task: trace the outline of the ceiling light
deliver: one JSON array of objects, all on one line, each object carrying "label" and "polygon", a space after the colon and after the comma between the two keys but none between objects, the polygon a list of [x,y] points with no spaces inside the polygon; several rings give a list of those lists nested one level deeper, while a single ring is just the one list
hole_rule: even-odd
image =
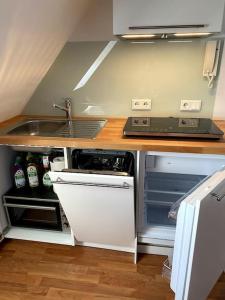
[{"label": "ceiling light", "polygon": [[207,36],[212,34],[207,32],[202,33],[204,32],[197,32],[193,33],[175,33],[174,36],[179,37],[192,37],[197,36],[195,37],[202,36]]},{"label": "ceiling light", "polygon": [[125,39],[146,39],[150,38],[155,37],[155,34],[127,34],[120,36]]}]

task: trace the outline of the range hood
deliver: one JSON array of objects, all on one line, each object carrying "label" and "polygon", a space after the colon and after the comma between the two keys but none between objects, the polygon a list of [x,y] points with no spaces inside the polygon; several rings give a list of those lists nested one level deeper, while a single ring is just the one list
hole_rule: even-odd
[{"label": "range hood", "polygon": [[207,37],[214,34],[220,34],[222,30],[224,13],[225,0],[217,0],[216,2],[209,0],[200,0],[196,1],[192,0],[187,1],[185,0],[113,0],[113,30],[115,35],[123,39],[133,40],[154,39],[169,39],[186,38]]}]

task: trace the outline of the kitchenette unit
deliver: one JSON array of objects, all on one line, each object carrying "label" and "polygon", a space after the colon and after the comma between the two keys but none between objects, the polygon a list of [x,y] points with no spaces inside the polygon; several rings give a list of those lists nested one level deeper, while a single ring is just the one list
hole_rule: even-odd
[{"label": "kitchenette unit", "polygon": [[[205,300],[225,269],[225,121],[216,119],[215,108],[221,100],[221,80],[225,69],[224,30],[224,18],[225,0],[212,1],[208,0],[111,0],[108,15],[102,8],[95,1],[80,1],[81,16],[62,21],[50,24],[44,22],[45,13],[42,9],[44,32],[48,38],[49,55],[43,56],[44,66],[38,60],[26,66],[27,55],[16,58],[24,64],[21,70],[16,66],[12,74],[23,74],[15,78],[17,89],[25,90],[33,84],[36,88],[26,96],[16,95],[23,107],[8,114],[12,118],[0,123],[0,240],[2,248],[11,244],[10,239],[36,242],[44,249],[37,259],[41,272],[36,274],[22,268],[22,279],[31,274],[42,290],[24,288],[24,282],[18,284],[19,288],[44,298],[67,297],[66,290],[69,286],[68,298],[96,296],[111,299],[148,299],[148,294],[139,296],[137,291],[160,277],[163,284],[167,281],[175,295],[175,300]],[[34,37],[31,49],[24,46],[20,49],[17,41],[15,55],[34,48],[36,55],[45,51],[44,40],[35,40],[38,28],[25,36]],[[44,70],[42,80],[37,75],[37,69],[22,88],[17,80],[34,64]],[[61,275],[53,280],[53,276],[45,271],[52,264],[42,267],[51,256],[54,264],[63,263]],[[159,259],[161,268],[149,264],[146,269],[139,269],[143,257]],[[82,254],[88,250],[102,261],[90,266]],[[75,20],[85,28],[76,30],[68,43],[68,36],[73,32],[65,27],[71,22],[71,28],[76,24]],[[7,60],[11,57],[11,50],[3,56],[7,63],[0,72],[6,79],[11,77],[3,72],[8,69]],[[71,13],[75,0],[63,1],[65,8],[55,10],[67,15],[65,6],[70,2]],[[96,41],[93,33],[96,28],[101,38]],[[13,102],[13,80],[11,96],[2,98]],[[124,257],[130,262],[129,268],[123,264]],[[103,34],[108,27],[111,31],[109,37]],[[19,264],[12,270],[18,275]],[[90,15],[94,12],[96,27]],[[119,292],[113,290],[119,281]],[[135,271],[139,277],[136,287]],[[90,25],[82,23],[90,18]],[[104,20],[100,27],[96,20]],[[79,294],[79,288],[88,289]],[[58,287],[61,280],[63,293]],[[7,273],[3,280],[10,280]],[[109,253],[109,265],[105,258]],[[118,267],[113,269],[114,259]],[[118,271],[124,274],[117,278]],[[61,255],[68,255],[64,261]],[[154,299],[168,298],[158,296]]]},{"label": "kitchenette unit", "polygon": [[[0,146],[7,154],[5,162],[0,171],[8,179],[3,196],[1,213],[5,212],[6,221],[3,225],[3,237],[54,243],[95,247],[129,252],[133,253],[135,262],[138,261],[138,253],[167,255],[171,259],[164,264],[171,269],[171,286],[177,298],[194,299],[192,295],[198,294],[200,299],[204,299],[215,283],[223,269],[223,249],[220,237],[223,233],[224,208],[225,156],[217,147],[223,146],[223,140],[189,140],[181,139],[177,142],[181,149],[188,150],[179,152],[171,139],[158,140],[127,138],[119,138],[112,143],[109,133],[112,125],[109,119],[102,130],[102,135],[91,141],[87,139],[89,147],[85,143],[80,147],[61,147],[56,144],[68,142],[65,138],[55,138],[56,147],[24,146]],[[20,189],[16,190],[12,181],[11,167],[18,153],[30,153],[41,155],[47,154],[50,160],[51,168],[50,176],[55,190],[31,189]],[[9,140],[20,141],[20,136],[5,135],[0,138]],[[35,136],[32,144],[44,142],[41,136]],[[150,151],[151,147],[162,148],[163,142],[166,151]],[[207,146],[212,149],[215,154],[207,153]],[[206,153],[196,153],[195,145],[202,151]],[[217,257],[217,263],[210,259],[213,256]],[[205,272],[205,265],[211,272]],[[147,149],[141,151],[138,147]],[[104,139],[104,132],[108,138]],[[198,286],[203,286],[199,291]]]}]

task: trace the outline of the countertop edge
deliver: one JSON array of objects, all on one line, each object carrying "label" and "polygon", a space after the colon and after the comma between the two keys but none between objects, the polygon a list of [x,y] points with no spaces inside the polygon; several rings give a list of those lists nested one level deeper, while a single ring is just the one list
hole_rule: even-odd
[{"label": "countertop edge", "polygon": [[[31,136],[19,136],[5,135],[4,132],[10,127],[19,122],[29,119],[62,119],[62,117],[36,116],[19,115],[0,123],[0,145],[13,145],[36,146],[61,147],[84,148],[90,148],[113,149],[117,150],[146,151],[177,152],[188,153],[211,154],[220,154],[225,155],[225,142],[224,138],[220,140],[216,141],[196,139],[197,140],[183,139],[175,139],[167,138],[169,139],[156,138],[152,139],[130,138],[123,137],[123,128],[127,118],[119,117],[114,118],[112,117],[107,117],[107,122],[95,139],[85,139],[69,138],[53,137]],[[225,121],[221,120],[214,120],[217,125],[221,130],[225,131]],[[101,117],[79,117],[77,118],[94,119],[98,119]]]}]

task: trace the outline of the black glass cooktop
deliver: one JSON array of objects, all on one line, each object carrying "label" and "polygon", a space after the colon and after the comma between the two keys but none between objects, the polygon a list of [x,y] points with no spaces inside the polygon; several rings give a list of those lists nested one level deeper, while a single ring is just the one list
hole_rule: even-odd
[{"label": "black glass cooktop", "polygon": [[125,125],[123,134],[126,136],[134,136],[153,137],[151,136],[160,137],[179,137],[186,138],[184,137],[193,138],[203,138],[218,139],[222,137],[224,133],[219,129],[211,119],[201,118],[175,118],[171,117],[167,118],[151,117],[129,117]]}]

